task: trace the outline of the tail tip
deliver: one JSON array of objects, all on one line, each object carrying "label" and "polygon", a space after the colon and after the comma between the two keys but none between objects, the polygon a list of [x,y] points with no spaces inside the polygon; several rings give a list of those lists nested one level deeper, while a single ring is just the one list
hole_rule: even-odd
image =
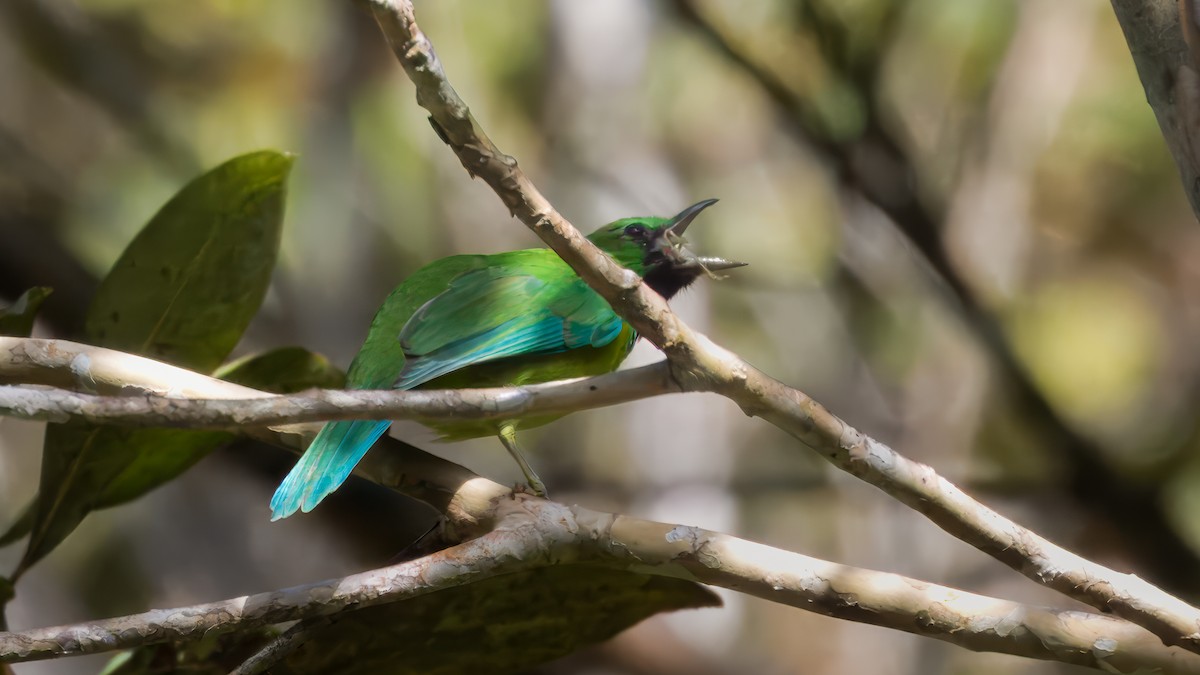
[{"label": "tail tip", "polygon": [[281,486],[274,495],[270,503],[270,507],[272,511],[271,522],[281,520],[294,514],[297,509],[297,500],[294,496],[286,494]]},{"label": "tail tip", "polygon": [[294,515],[298,511],[305,513],[310,512],[325,495],[315,498],[308,492],[297,495],[277,492],[270,504],[272,511],[271,523]]}]

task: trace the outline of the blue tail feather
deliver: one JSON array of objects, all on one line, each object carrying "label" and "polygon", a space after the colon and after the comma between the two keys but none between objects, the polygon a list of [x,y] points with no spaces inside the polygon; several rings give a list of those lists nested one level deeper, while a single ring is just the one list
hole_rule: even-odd
[{"label": "blue tail feather", "polygon": [[330,423],[325,425],[276,491],[271,501],[272,520],[284,519],[299,510],[307,512],[314,508],[321,500],[340,486],[377,439],[381,437],[391,423],[387,421],[369,421],[358,420]]}]

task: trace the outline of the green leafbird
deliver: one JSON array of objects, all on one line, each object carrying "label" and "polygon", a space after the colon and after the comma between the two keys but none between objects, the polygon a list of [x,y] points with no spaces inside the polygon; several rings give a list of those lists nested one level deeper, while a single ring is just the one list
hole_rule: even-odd
[{"label": "green leafbird", "polygon": [[[437,260],[421,268],[392,291],[375,316],[366,339],[347,372],[348,387],[360,389],[466,388],[512,386],[607,373],[616,369],[632,349],[638,334],[552,250],[541,248],[486,255],[458,255]],[[695,256],[683,246],[682,234],[698,214],[718,200],[712,199],[694,204],[672,218],[645,217],[620,219],[590,234],[589,239],[625,267],[639,274],[651,288],[668,299],[705,273],[744,265],[721,258]],[[344,482],[370,447],[388,428],[390,421],[340,421],[326,424],[276,491],[271,502],[274,520],[289,516],[299,509],[308,512]],[[549,423],[556,415],[503,421],[442,423],[434,427],[446,441],[497,435],[522,468],[533,490],[544,495],[544,486],[524,460],[515,442],[515,427]]]}]

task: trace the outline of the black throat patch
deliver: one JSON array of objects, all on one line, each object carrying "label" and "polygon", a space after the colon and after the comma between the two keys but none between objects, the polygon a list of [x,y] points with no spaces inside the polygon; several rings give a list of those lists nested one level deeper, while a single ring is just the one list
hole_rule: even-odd
[{"label": "black throat patch", "polygon": [[690,268],[680,269],[668,263],[663,263],[650,268],[643,279],[647,285],[660,295],[669,300],[679,292],[688,286],[698,278],[702,272],[697,268]]}]

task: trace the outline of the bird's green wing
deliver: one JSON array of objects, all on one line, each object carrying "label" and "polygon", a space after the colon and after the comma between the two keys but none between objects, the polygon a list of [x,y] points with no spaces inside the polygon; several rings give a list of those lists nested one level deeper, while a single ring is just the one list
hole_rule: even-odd
[{"label": "bird's green wing", "polygon": [[[433,297],[444,291],[450,281],[465,273],[485,267],[489,256],[463,255],[441,259],[421,268],[391,292],[375,315],[363,346],[352,363],[347,375],[348,386],[359,389],[389,389],[405,365],[405,357],[397,336],[415,312]],[[374,442],[387,431],[390,422],[385,420],[335,421],[325,425],[277,490],[271,501],[273,520],[286,517],[298,510],[308,511],[343,483]]]},{"label": "bird's green wing", "polygon": [[[392,292],[377,313],[364,344],[348,373],[348,381],[354,388],[410,388],[469,365],[511,357],[558,352],[584,346],[605,346],[619,335],[623,321],[550,250],[532,250],[485,256],[454,256],[423,267]],[[385,432],[390,422],[358,420],[328,423],[276,491],[271,503],[275,520],[301,510],[308,511],[344,482],[371,444]]]},{"label": "bird's green wing", "polygon": [[550,251],[537,251],[538,255],[522,255],[507,262],[466,272],[452,281],[446,290],[415,311],[398,336],[406,358],[405,366],[394,386],[405,390],[467,366],[507,358],[560,352],[581,347],[604,347],[619,335],[623,321],[604,301]]},{"label": "bird's green wing", "polygon": [[403,327],[418,310],[432,298],[445,290],[453,279],[464,274],[487,266],[489,255],[459,255],[440,259],[423,267],[411,275],[388,295],[374,317],[363,345],[351,364],[347,373],[348,387],[359,389],[390,389],[405,364],[405,356],[398,337]]}]

